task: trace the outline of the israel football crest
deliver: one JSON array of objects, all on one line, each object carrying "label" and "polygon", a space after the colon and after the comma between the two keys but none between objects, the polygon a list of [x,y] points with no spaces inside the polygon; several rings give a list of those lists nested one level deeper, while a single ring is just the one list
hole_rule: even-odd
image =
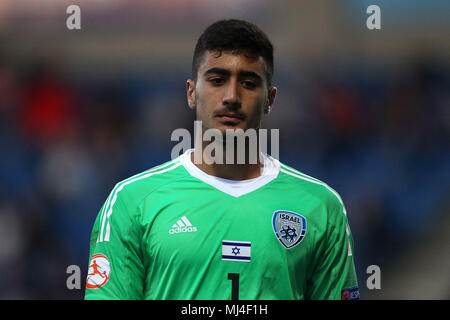
[{"label": "israel football crest", "polygon": [[306,232],[306,219],[301,215],[297,213],[285,210],[278,210],[273,213],[272,223],[273,229],[277,238],[285,248],[289,249],[294,247],[302,241],[305,236]]}]

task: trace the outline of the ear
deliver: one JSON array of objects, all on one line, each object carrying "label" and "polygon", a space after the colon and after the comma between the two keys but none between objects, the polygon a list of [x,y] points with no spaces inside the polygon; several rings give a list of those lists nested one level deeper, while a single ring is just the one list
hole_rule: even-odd
[{"label": "ear", "polygon": [[188,104],[189,106],[192,110],[195,109],[196,105],[195,88],[195,83],[193,80],[189,79],[188,78],[186,85],[186,89]]},{"label": "ear", "polygon": [[277,91],[277,88],[275,87],[270,87],[268,91],[268,95],[266,105],[264,110],[264,114],[268,114],[271,110],[274,103]]}]

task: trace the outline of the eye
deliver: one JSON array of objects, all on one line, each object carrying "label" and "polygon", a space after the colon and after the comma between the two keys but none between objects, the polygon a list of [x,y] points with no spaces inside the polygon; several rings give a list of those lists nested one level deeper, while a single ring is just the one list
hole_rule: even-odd
[{"label": "eye", "polygon": [[243,82],[242,80],[242,84],[245,88],[249,89],[253,89],[257,86],[256,85],[253,81],[248,80],[244,80]]},{"label": "eye", "polygon": [[208,82],[210,82],[214,85],[220,85],[224,83],[226,81],[222,78],[212,78],[208,80],[210,81]]}]

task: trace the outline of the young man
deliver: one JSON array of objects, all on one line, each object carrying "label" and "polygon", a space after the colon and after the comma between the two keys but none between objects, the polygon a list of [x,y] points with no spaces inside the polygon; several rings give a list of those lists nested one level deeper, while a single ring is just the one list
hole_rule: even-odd
[{"label": "young man", "polygon": [[[323,182],[303,174],[262,153],[252,164],[247,153],[243,164],[236,163],[236,154],[227,161],[210,162],[202,151],[209,142],[196,141],[194,150],[189,150],[174,160],[120,182],[114,187],[96,219],[91,239],[91,258],[86,287],[86,299],[315,299],[358,299],[359,294],[352,253],[353,243],[343,202],[338,194]],[[224,139],[217,139],[217,146],[228,148],[226,133],[236,129],[259,129],[262,116],[268,113],[274,102],[277,89],[271,85],[273,70],[273,47],[263,32],[253,24],[239,20],[222,20],[208,27],[198,40],[193,59],[193,79],[187,81],[187,96],[190,107],[195,110],[204,130],[213,129],[219,132]],[[233,146],[236,153],[249,151],[252,146],[247,142],[242,149]]]}]

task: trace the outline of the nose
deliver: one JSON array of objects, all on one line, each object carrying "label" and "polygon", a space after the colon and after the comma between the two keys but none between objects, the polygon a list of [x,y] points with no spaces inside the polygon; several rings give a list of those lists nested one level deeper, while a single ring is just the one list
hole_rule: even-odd
[{"label": "nose", "polygon": [[240,108],[241,104],[240,98],[239,85],[237,81],[232,80],[228,82],[226,86],[223,98],[223,105],[228,107],[231,108]]}]

